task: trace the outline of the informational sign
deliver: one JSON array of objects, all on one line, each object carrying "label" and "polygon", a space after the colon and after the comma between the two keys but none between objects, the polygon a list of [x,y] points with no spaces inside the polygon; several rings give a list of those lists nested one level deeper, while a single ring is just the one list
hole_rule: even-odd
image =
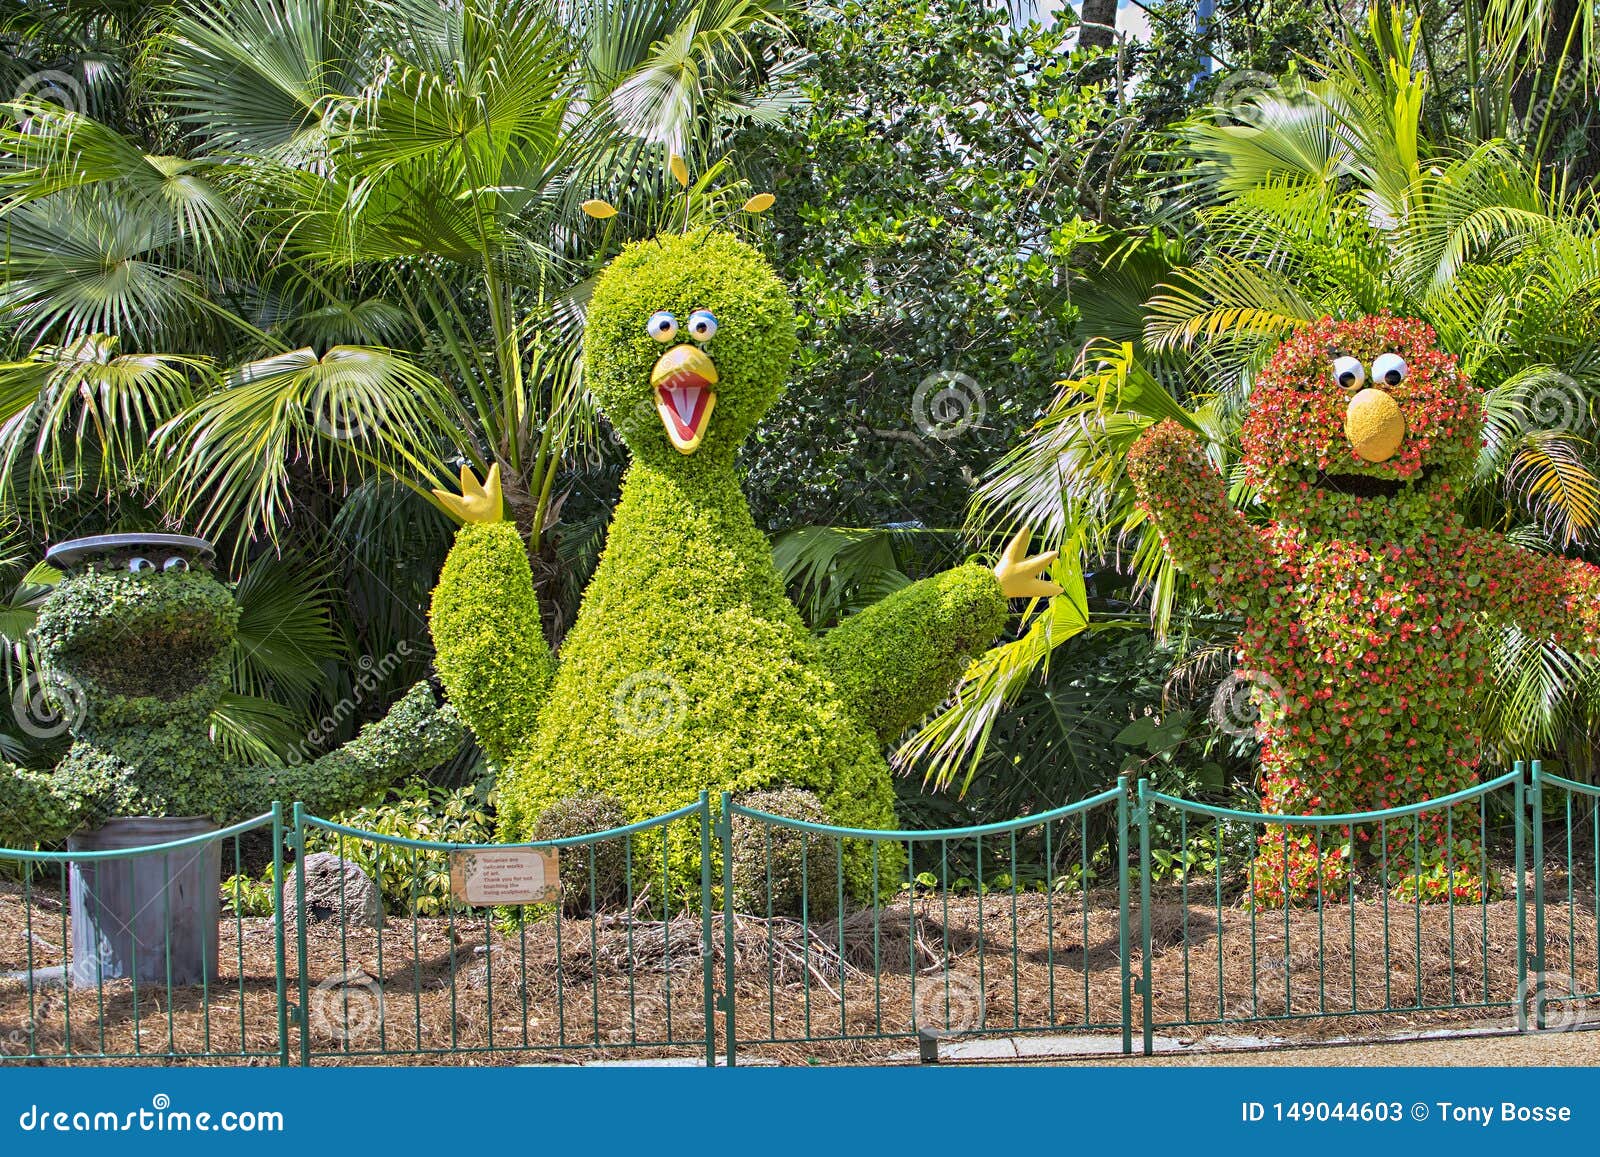
[{"label": "informational sign", "polygon": [[561,898],[557,849],[480,848],[450,851],[451,894],[460,903],[478,907],[559,902]]}]

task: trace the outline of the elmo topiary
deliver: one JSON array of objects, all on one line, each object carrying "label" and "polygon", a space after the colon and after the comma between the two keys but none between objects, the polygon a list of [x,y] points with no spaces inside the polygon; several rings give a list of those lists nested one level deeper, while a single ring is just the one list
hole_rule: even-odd
[{"label": "elmo topiary", "polygon": [[[1243,474],[1274,518],[1256,526],[1232,505],[1196,434],[1170,419],[1149,429],[1129,453],[1128,473],[1176,565],[1245,617],[1238,658],[1259,699],[1263,809],[1274,814],[1334,814],[1387,808],[1460,791],[1477,783],[1481,751],[1476,731],[1485,696],[1489,630],[1511,626],[1571,648],[1593,648],[1600,630],[1600,570],[1584,563],[1531,553],[1465,524],[1458,510],[1460,480],[1481,448],[1481,400],[1423,322],[1380,316],[1345,322],[1325,319],[1297,333],[1276,351],[1254,383],[1241,441]],[[1390,884],[1432,898],[1480,898],[1493,875],[1481,868],[1476,807],[1425,813],[1412,822],[1317,843],[1309,828],[1271,828],[1262,836],[1254,883],[1256,902],[1278,905],[1340,894],[1362,859],[1391,871]]]},{"label": "elmo topiary", "polygon": [[[734,453],[781,390],[796,343],[792,305],[778,278],[755,250],[725,233],[696,231],[631,245],[602,274],[591,298],[585,343],[586,381],[633,456],[599,565],[556,665],[540,631],[529,570],[516,527],[502,520],[497,465],[483,484],[464,471],[462,497],[441,495],[465,522],[434,595],[433,627],[441,675],[463,715],[500,766],[501,832],[508,839],[528,838],[545,808],[574,793],[603,793],[619,800],[633,822],[691,803],[699,791],[739,793],[786,787],[814,792],[825,815],[842,826],[892,827],[894,795],[881,743],[940,703],[970,658],[991,643],[1006,622],[1009,595],[1048,595],[1060,589],[1036,577],[1053,556],[1025,559],[1017,543],[995,571],[975,563],[912,585],[835,629],[824,647],[814,641],[791,604],[738,484]],[[698,886],[700,845],[685,838],[666,849],[666,871],[687,889]],[[870,849],[846,846],[847,873],[853,892],[871,891]],[[647,873],[664,858],[641,850],[634,861]]]}]

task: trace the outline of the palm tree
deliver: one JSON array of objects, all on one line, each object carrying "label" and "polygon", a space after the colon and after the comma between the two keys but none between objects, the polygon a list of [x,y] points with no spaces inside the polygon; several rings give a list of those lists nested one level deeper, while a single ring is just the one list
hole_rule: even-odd
[{"label": "palm tree", "polygon": [[[669,150],[717,150],[741,121],[775,114],[786,91],[782,68],[766,75],[783,5],[776,0],[655,4],[613,0],[567,5],[541,0],[252,0],[167,10],[156,50],[134,60],[163,120],[146,134],[33,96],[12,103],[1,141],[0,212],[8,237],[11,274],[0,300],[0,318],[32,364],[91,339],[160,359],[183,350],[185,386],[138,399],[136,441],[155,429],[168,509],[204,534],[240,527],[279,541],[292,520],[299,475],[308,467],[348,486],[382,476],[428,503],[461,464],[501,464],[511,510],[537,557],[561,508],[562,465],[596,428],[582,385],[577,340],[587,277],[648,213],[597,227],[576,209],[595,190],[645,205],[663,190]],[[63,439],[76,414],[16,397],[13,408],[47,445]]]}]

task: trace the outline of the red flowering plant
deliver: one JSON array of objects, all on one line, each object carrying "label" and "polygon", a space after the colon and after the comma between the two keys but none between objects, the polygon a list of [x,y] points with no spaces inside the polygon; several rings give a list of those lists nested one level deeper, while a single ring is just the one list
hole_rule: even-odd
[{"label": "red flowering plant", "polygon": [[[1351,321],[1322,320],[1283,342],[1255,380],[1242,436],[1242,469],[1273,518],[1259,526],[1234,507],[1195,435],[1171,420],[1148,429],[1127,456],[1129,477],[1175,564],[1246,619],[1238,651],[1239,666],[1277,701],[1258,720],[1262,809],[1271,814],[1332,815],[1385,809],[1434,799],[1475,785],[1481,756],[1477,724],[1485,704],[1490,630],[1511,625],[1569,648],[1593,650],[1600,637],[1600,570],[1580,562],[1528,552],[1464,523],[1457,509],[1458,487],[1481,445],[1481,400],[1425,323],[1382,315]],[[1382,823],[1334,827],[1270,826],[1261,836],[1252,879],[1255,903],[1275,905],[1342,896],[1360,865],[1371,865],[1401,896],[1480,900],[1495,884],[1481,853],[1477,805],[1424,811]]]}]

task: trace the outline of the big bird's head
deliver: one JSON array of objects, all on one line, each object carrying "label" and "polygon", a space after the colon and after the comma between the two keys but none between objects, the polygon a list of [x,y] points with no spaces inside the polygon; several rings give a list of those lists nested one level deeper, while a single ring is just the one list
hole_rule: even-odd
[{"label": "big bird's head", "polygon": [[590,301],[585,339],[585,377],[602,410],[636,458],[664,467],[695,459],[729,460],[782,390],[796,345],[794,310],[788,293],[766,261],[752,247],[725,233],[701,230],[630,244],[603,271]]},{"label": "big bird's head", "polygon": [[1279,347],[1253,383],[1249,412],[1241,432],[1245,476],[1278,515],[1331,515],[1351,521],[1385,520],[1438,500],[1451,481],[1468,470],[1481,445],[1482,398],[1459,371],[1454,357],[1438,349],[1434,332],[1426,323],[1383,315],[1348,321],[1323,320],[1301,330]]}]

